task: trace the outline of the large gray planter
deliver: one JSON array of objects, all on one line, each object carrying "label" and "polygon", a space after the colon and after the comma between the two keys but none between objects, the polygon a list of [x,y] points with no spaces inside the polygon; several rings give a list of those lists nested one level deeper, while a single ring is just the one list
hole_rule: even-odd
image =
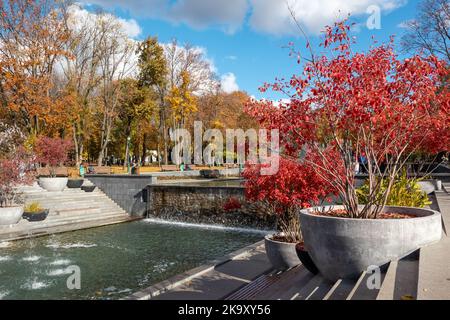
[{"label": "large gray planter", "polygon": [[16,207],[0,207],[0,225],[12,225],[16,224],[21,220],[22,216],[24,210],[22,206],[18,206]]},{"label": "large gray planter", "polygon": [[273,235],[267,235],[265,238],[265,247],[268,258],[272,265],[274,269],[279,270],[285,270],[296,266],[301,263],[295,249],[296,243],[288,243],[275,241],[271,239]]},{"label": "large gray planter", "polygon": [[44,189],[48,191],[63,191],[66,186],[68,182],[68,178],[60,177],[49,178],[45,177],[40,177],[39,180],[39,185]]},{"label": "large gray planter", "polygon": [[[400,258],[422,247],[440,240],[442,231],[441,216],[439,212],[427,209],[400,207],[385,207],[384,212],[406,213],[417,216],[417,218],[407,219],[358,219],[327,217],[310,214],[314,208],[300,210],[301,229],[306,247],[312,259],[323,276],[330,281],[348,278],[356,278],[370,266],[382,266],[393,260]],[[342,209],[342,206],[332,206],[336,209]]]}]

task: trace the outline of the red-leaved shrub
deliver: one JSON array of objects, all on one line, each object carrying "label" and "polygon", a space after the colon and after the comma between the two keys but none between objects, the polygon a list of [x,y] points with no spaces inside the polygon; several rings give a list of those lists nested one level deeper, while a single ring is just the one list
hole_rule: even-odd
[{"label": "red-leaved shrub", "polygon": [[43,164],[49,166],[50,174],[53,178],[55,175],[55,168],[60,165],[64,164],[68,159],[68,154],[74,144],[69,140],[58,138],[53,138],[42,136],[36,140],[35,149],[37,161]]}]

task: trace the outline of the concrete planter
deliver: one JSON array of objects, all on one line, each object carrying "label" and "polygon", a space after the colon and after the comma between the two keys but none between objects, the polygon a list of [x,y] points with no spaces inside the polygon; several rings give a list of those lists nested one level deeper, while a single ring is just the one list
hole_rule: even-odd
[{"label": "concrete planter", "polygon": [[265,248],[267,256],[273,267],[277,270],[285,270],[296,266],[301,263],[297,255],[296,248],[295,250],[296,244],[294,243],[287,243],[283,242],[275,241],[271,239],[273,235],[267,235],[265,238]]},{"label": "concrete planter", "polygon": [[84,182],[84,179],[82,178],[79,178],[75,179],[68,179],[67,187],[70,188],[81,188]]},{"label": "concrete planter", "polygon": [[22,217],[30,222],[37,222],[42,221],[46,219],[49,213],[49,209],[45,209],[39,212],[24,212]]},{"label": "concrete planter", "polygon": [[24,210],[23,207],[0,207],[0,225],[12,225],[16,224],[21,220],[22,216]]},{"label": "concrete planter", "polygon": [[[358,219],[327,217],[311,214],[313,208],[301,210],[300,214],[301,228],[305,245],[313,261],[323,276],[331,281],[346,278],[356,278],[370,266],[382,266],[391,261],[402,257],[422,247],[440,240],[442,231],[441,216],[439,212],[427,209],[400,207],[385,207],[384,212],[408,213],[417,216],[417,218],[407,219]],[[336,209],[342,209],[342,206],[332,206]]]},{"label": "concrete planter", "polygon": [[39,185],[44,189],[48,191],[63,191],[66,186],[68,182],[68,178],[60,177],[49,178],[45,177],[40,177],[39,180]]}]

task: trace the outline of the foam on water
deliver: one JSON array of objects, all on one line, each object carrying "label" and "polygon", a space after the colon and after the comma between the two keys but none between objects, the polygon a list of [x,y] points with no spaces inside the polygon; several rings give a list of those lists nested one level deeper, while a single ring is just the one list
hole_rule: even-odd
[{"label": "foam on water", "polygon": [[47,273],[48,276],[57,276],[71,274],[71,271],[68,269],[55,269],[53,270],[52,270],[48,272]]},{"label": "foam on water", "polygon": [[151,223],[162,224],[173,225],[181,227],[194,228],[208,229],[228,231],[263,234],[265,235],[271,233],[271,231],[254,229],[247,228],[233,227],[229,227],[221,225],[199,224],[195,223],[191,223],[172,221],[165,220],[152,218],[148,218],[143,220],[144,222]]},{"label": "foam on water", "polygon": [[50,284],[50,283],[42,281],[38,281],[35,277],[35,279],[27,281],[24,285],[21,286],[22,289],[35,290],[37,290],[45,288],[49,286]]},{"label": "foam on water", "polygon": [[50,264],[50,265],[57,266],[67,265],[71,263],[71,261],[67,259],[57,259],[59,260],[52,261]]},{"label": "foam on water", "polygon": [[10,246],[11,244],[11,242],[5,241],[4,242],[0,242],[0,248],[6,248]]},{"label": "foam on water", "polygon": [[0,300],[1,300],[9,295],[10,292],[8,291],[0,291]]},{"label": "foam on water", "polygon": [[10,256],[0,256],[0,262],[8,261],[12,259]]},{"label": "foam on water", "polygon": [[34,256],[36,255],[32,256],[25,257],[21,260],[28,262],[34,262],[40,260],[41,257],[39,256]]},{"label": "foam on water", "polygon": [[58,249],[63,249],[80,248],[89,248],[98,246],[96,244],[82,243],[73,243],[71,244],[50,244],[46,245],[47,248]]}]

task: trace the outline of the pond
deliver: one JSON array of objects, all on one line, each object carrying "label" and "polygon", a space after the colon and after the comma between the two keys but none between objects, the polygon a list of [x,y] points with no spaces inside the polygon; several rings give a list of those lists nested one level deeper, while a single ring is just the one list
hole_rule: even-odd
[{"label": "pond", "polygon": [[[0,299],[119,299],[175,275],[263,239],[264,233],[243,229],[229,229],[216,226],[211,226],[171,223],[155,220],[140,221],[25,240],[0,243]],[[74,272],[74,266],[80,270],[80,289],[68,289],[67,282]]]}]

